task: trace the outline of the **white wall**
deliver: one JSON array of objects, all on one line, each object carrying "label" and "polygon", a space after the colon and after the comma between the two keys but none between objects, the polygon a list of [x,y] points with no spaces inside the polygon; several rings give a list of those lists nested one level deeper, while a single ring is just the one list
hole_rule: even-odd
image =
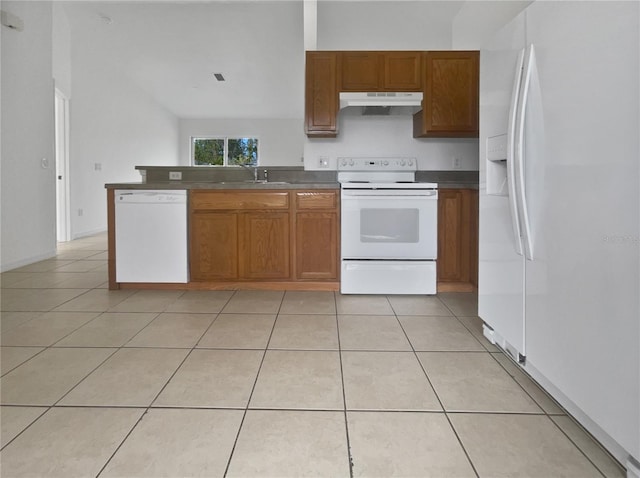
[{"label": "white wall", "polygon": [[454,19],[452,27],[452,49],[462,50],[467,49],[480,49],[484,43],[501,27],[512,19],[533,1],[505,0],[501,1],[466,1]]},{"label": "white wall", "polygon": [[404,1],[323,1],[318,1],[317,12],[318,23],[317,28],[318,42],[318,50],[410,50],[451,49],[451,17],[460,7],[458,2]]},{"label": "white wall", "polygon": [[70,103],[70,134],[71,230],[73,239],[107,229],[105,183],[140,182],[140,174],[133,168],[137,165],[178,165],[178,118],[154,101],[149,94],[127,79],[123,72],[103,62],[93,54],[90,43],[74,41],[72,31],[72,97]]},{"label": "white wall", "polygon": [[308,139],[305,145],[305,169],[318,169],[319,156],[329,157],[329,169],[336,169],[337,165],[336,158],[345,156],[376,157],[388,157],[393,156],[418,158],[418,170],[453,170],[453,158],[460,158],[460,170],[478,170],[478,139],[416,139],[412,137],[413,128],[412,115],[384,116],[360,116],[356,108],[341,111],[339,119],[340,129],[336,139]]},{"label": "white wall", "polygon": [[[1,26],[1,118],[1,186],[1,270],[6,270],[55,255],[56,244],[55,209],[54,108],[54,91],[52,75],[52,4],[47,2],[2,1],[2,9],[20,17],[24,23],[24,30],[20,32]],[[48,163],[48,168],[42,168],[41,163],[43,157]]]},{"label": "white wall", "polygon": [[302,166],[304,135],[302,119],[181,119],[180,124],[180,164],[186,166],[191,165],[191,137],[204,136],[237,137],[254,137],[259,139],[259,164],[266,166]]},{"label": "white wall", "polygon": [[62,92],[65,97],[71,98],[71,32],[68,18],[65,12],[64,7],[60,2],[52,2],[53,6],[53,36],[52,53],[53,57],[52,64],[52,70],[56,88]]}]

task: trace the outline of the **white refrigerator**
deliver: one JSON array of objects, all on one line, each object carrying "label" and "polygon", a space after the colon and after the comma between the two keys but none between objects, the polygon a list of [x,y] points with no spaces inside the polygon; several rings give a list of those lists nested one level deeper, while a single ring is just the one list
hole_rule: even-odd
[{"label": "white refrigerator", "polygon": [[625,465],[630,476],[640,476],[640,128],[639,29],[640,7],[637,1],[573,2],[534,2],[495,35],[481,50],[480,75],[480,152],[479,315],[485,323],[485,335],[502,347]]}]

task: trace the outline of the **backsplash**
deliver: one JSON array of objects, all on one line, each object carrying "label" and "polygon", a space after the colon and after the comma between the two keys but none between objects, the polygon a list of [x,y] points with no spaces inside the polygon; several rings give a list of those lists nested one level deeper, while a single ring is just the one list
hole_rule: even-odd
[{"label": "backsplash", "polygon": [[411,115],[363,116],[354,108],[341,111],[339,118],[339,132],[337,138],[319,139],[321,138],[306,139],[304,146],[304,165],[307,170],[320,170],[320,158],[328,158],[329,169],[336,169],[337,165],[336,157],[359,157],[417,157],[419,170],[455,170],[478,171],[478,140],[474,138],[469,139],[447,138],[423,138],[417,139],[412,137],[413,123]]},{"label": "backsplash", "polygon": [[[253,179],[253,171],[244,168],[234,167],[155,166],[135,166],[142,176],[142,183],[156,183],[171,182],[169,172],[181,172],[181,182],[202,182],[241,181]],[[294,183],[319,183],[336,182],[336,171],[306,171],[301,167],[269,166],[267,167],[258,167],[259,177],[264,178],[263,171],[268,170],[268,177],[270,181],[284,181]]]}]

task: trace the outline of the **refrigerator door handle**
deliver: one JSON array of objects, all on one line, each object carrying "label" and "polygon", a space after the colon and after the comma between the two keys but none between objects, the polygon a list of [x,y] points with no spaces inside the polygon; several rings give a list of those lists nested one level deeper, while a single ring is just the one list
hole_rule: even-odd
[{"label": "refrigerator door handle", "polygon": [[517,61],[514,81],[510,104],[508,129],[507,134],[507,174],[509,206],[515,242],[514,246],[517,254],[522,255],[523,251],[522,245],[519,212],[517,201],[515,159],[515,148],[517,124],[522,76],[524,57],[524,48],[519,53]]},{"label": "refrigerator door handle", "polygon": [[534,46],[531,44],[527,49],[524,59],[524,63],[519,105],[516,122],[514,163],[516,192],[518,211],[522,236],[522,242],[524,243],[525,255],[528,260],[533,260],[533,252],[525,186],[525,162],[526,160],[524,151],[525,133],[524,129],[525,125],[525,117],[526,113],[530,87],[532,70],[535,60]]}]

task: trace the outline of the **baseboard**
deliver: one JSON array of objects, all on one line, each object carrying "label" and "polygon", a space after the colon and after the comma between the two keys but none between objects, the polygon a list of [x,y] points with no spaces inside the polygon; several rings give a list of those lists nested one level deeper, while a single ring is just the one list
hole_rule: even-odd
[{"label": "baseboard", "polygon": [[74,233],[72,234],[72,238],[71,240],[81,239],[82,238],[91,236],[96,234],[108,232],[106,228],[99,228],[93,230],[85,231]]},{"label": "baseboard", "polygon": [[0,264],[0,272],[6,272],[18,268],[25,266],[44,260],[52,258],[56,256],[56,249],[45,253],[15,261]]}]

